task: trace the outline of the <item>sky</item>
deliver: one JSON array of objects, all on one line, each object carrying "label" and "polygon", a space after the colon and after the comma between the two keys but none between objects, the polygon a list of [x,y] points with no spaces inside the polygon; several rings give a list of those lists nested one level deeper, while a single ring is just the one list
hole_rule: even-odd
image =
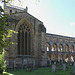
[{"label": "sky", "polygon": [[[21,0],[17,1],[19,0],[13,0],[15,1],[11,4],[17,6],[24,8],[26,8],[27,5],[28,9],[28,13],[29,13],[41,21],[42,21],[47,30],[46,32],[49,33],[53,34],[62,35],[66,36],[75,37],[75,0],[39,0],[41,1],[35,0]],[[22,2],[19,2],[20,1]]]}]

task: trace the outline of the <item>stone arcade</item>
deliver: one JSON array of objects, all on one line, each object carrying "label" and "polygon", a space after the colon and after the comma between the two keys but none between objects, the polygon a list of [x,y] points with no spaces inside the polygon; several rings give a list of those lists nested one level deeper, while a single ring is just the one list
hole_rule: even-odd
[{"label": "stone arcade", "polygon": [[32,65],[33,67],[38,66],[47,66],[47,62],[48,60],[51,61],[58,61],[56,60],[60,61],[61,60],[73,62],[74,53],[75,45],[75,38],[63,36],[52,34],[50,34],[46,33],[46,29],[43,24],[43,22],[42,22],[30,14],[29,15],[28,10],[27,6],[26,9],[10,6],[5,5],[4,9],[6,9],[4,10],[8,12],[5,14],[9,14],[7,21],[8,24],[6,25],[10,28],[8,29],[12,29],[18,32],[19,33],[12,36],[14,37],[10,38],[9,39],[9,40],[14,42],[15,44],[16,45],[11,45],[7,50],[6,48],[6,52],[5,56],[7,67],[24,67],[28,65]]},{"label": "stone arcade", "polygon": [[47,42],[46,40],[47,46],[47,52],[48,60],[51,61],[61,61],[61,63],[66,62],[74,62],[74,58],[75,48],[75,38],[65,36],[50,34],[46,34],[46,38]]}]

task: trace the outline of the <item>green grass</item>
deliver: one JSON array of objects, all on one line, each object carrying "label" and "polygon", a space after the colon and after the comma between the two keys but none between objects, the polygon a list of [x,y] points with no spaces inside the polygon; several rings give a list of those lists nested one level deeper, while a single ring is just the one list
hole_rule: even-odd
[{"label": "green grass", "polygon": [[56,70],[56,72],[52,72],[51,68],[40,68],[36,70],[32,70],[32,72],[26,72],[26,70],[25,69],[21,69],[14,71],[3,72],[3,74],[0,74],[1,75],[74,75],[72,73],[72,69],[74,68],[68,69],[65,71],[60,70]]}]

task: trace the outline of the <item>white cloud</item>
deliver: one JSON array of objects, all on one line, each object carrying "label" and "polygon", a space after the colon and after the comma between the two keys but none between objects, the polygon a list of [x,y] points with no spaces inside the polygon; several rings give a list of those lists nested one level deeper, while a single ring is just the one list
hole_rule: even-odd
[{"label": "white cloud", "polygon": [[70,23],[70,26],[75,26],[75,21],[74,23]]}]

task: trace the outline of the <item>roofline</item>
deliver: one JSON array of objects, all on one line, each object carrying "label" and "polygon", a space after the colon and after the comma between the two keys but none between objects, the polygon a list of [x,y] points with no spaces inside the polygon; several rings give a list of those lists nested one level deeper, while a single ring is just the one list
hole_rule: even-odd
[{"label": "roofline", "polygon": [[[26,10],[23,8],[19,7],[11,5],[12,6],[6,5],[8,7],[12,8],[16,9],[19,8],[21,10]],[[43,22],[33,16],[27,12],[26,13],[28,14],[39,21],[43,24]],[[22,13],[21,11],[20,13]],[[15,8],[15,7],[16,7],[17,8]],[[18,13],[19,13],[19,12],[18,11]],[[23,11],[23,13],[24,13],[24,12]],[[13,14],[13,13],[12,12],[12,14]]]},{"label": "roofline", "polygon": [[30,14],[31,13],[25,12],[28,14],[39,21],[43,24],[43,22],[37,18]]},{"label": "roofline", "polygon": [[32,15],[27,12],[23,12],[25,11],[21,12],[15,13],[10,14],[12,15],[20,13],[26,13],[32,17],[37,20],[43,24],[44,23]]},{"label": "roofline", "polygon": [[56,34],[46,33],[46,35],[50,35],[62,37],[68,38],[75,39],[75,37],[72,37],[61,35]]},{"label": "roofline", "polygon": [[21,10],[25,10],[25,9],[20,7],[11,5],[12,6],[9,5],[5,5],[8,7]]}]

